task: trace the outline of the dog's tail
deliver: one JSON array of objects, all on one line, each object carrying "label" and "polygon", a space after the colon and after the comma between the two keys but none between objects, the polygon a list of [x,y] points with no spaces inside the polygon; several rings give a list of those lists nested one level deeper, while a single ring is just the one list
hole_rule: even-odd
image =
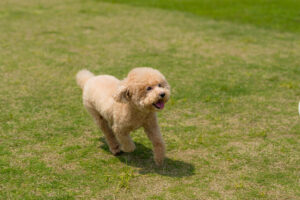
[{"label": "dog's tail", "polygon": [[89,71],[85,69],[81,70],[76,74],[76,81],[79,86],[83,89],[85,84],[87,81],[89,79],[95,76],[94,75],[94,74]]}]

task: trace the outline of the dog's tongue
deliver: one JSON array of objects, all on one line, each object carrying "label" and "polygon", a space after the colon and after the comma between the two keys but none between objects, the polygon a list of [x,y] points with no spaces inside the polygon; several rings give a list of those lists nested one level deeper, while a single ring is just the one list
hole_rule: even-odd
[{"label": "dog's tongue", "polygon": [[164,102],[160,101],[162,102],[158,102],[155,104],[159,109],[163,109],[164,107]]}]

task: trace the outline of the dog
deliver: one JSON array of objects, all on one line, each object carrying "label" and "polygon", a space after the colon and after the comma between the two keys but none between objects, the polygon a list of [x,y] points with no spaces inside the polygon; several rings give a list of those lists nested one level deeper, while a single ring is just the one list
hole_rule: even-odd
[{"label": "dog", "polygon": [[170,99],[170,86],[164,76],[156,69],[145,67],[139,67],[130,71],[125,79],[119,80],[113,76],[107,75],[102,75],[96,76],[88,70],[82,70],[77,73],[76,78],[77,84],[83,89],[83,103],[86,109],[94,119],[99,128],[101,129],[105,136],[106,141],[113,155],[117,155],[123,152],[133,152],[136,147],[130,136],[130,132],[143,126],[145,132],[152,143],[155,163],[159,166],[163,164],[165,153],[165,144],[161,134],[157,119],[156,112],[162,110],[165,104]]}]

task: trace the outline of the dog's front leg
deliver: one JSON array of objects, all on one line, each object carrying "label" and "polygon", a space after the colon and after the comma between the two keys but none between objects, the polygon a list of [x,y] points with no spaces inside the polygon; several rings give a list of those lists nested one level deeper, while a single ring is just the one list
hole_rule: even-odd
[{"label": "dog's front leg", "polygon": [[129,134],[129,132],[119,131],[115,129],[115,134],[117,138],[117,139],[121,145],[121,147],[122,151],[127,152],[132,152],[134,151],[136,147]]},{"label": "dog's front leg", "polygon": [[164,141],[160,132],[160,131],[157,120],[155,113],[154,115],[149,118],[144,126],[144,129],[148,137],[151,141],[153,145],[154,159],[156,164],[160,166],[162,165],[164,160],[165,154],[165,146]]}]

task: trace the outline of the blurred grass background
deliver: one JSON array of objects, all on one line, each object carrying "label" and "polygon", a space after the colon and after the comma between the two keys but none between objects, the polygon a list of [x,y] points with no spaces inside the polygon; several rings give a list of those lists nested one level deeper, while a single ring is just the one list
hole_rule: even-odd
[{"label": "blurred grass background", "polygon": [[211,19],[234,22],[241,24],[249,24],[264,28],[269,28],[282,31],[300,33],[300,2],[297,0],[150,0],[146,1],[140,0],[97,0],[106,2],[127,4],[131,5],[149,7],[153,7],[176,11],[180,11],[194,14]]}]

